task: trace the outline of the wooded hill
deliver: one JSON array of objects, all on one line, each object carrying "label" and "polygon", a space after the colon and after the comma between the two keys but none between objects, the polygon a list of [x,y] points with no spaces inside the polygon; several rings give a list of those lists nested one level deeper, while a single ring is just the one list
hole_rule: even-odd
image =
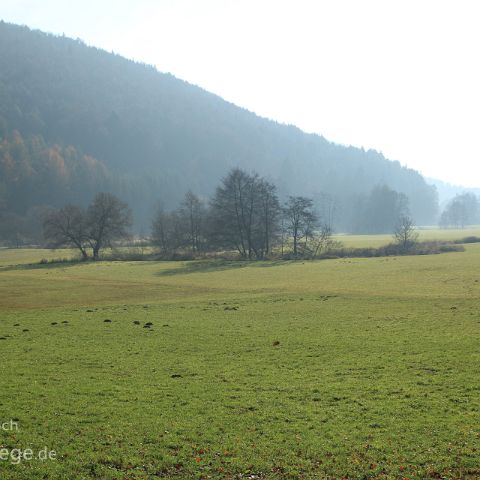
[{"label": "wooded hill", "polygon": [[436,189],[427,184],[419,173],[387,159],[379,152],[337,145],[318,135],[307,134],[296,128],[262,118],[215,95],[156,69],[86,45],[81,41],[34,31],[27,28],[0,22],[0,211],[6,214],[24,217],[40,206],[61,206],[69,202],[86,205],[97,191],[112,191],[131,206],[137,227],[147,231],[154,207],[161,201],[165,208],[175,207],[189,188],[200,196],[209,197],[223,176],[233,167],[256,171],[277,185],[282,198],[290,194],[313,196],[321,214],[327,203],[330,212],[334,210],[334,225],[338,230],[365,231],[371,228],[361,219],[374,187],[386,186],[407,196],[411,213],[417,224],[433,223],[437,208]]}]

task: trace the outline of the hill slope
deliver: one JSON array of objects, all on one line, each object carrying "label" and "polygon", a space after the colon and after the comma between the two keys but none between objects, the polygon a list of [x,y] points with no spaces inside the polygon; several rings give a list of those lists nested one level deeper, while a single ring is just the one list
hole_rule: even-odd
[{"label": "hill slope", "polygon": [[436,207],[436,193],[417,172],[385,159],[381,153],[336,145],[317,135],[307,134],[292,126],[280,125],[227,102],[219,97],[146,65],[136,63],[65,37],[59,37],[0,22],[0,208],[20,214],[37,205],[60,205],[68,201],[86,203],[97,189],[108,189],[120,194],[133,208],[139,223],[146,225],[153,205],[160,199],[167,206],[174,206],[189,187],[201,195],[209,195],[223,175],[233,166],[254,169],[277,183],[281,194],[331,195],[338,204],[338,227],[348,229],[357,197],[369,193],[375,185],[384,184],[409,196],[411,211],[418,223],[432,222]]},{"label": "hill slope", "polygon": [[435,179],[431,178],[426,178],[426,181],[430,184],[436,187],[438,194],[439,202],[440,206],[444,206],[452,199],[457,195],[460,195],[466,193],[472,193],[475,195],[480,196],[480,188],[465,187],[463,186],[452,184]]}]

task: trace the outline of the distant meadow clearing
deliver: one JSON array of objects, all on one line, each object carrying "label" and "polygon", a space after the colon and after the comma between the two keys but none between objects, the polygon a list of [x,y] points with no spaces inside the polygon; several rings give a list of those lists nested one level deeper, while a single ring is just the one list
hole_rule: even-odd
[{"label": "distant meadow clearing", "polygon": [[[272,261],[246,262],[218,260],[183,262],[129,261],[39,265],[39,260],[68,257],[72,252],[25,249],[0,249],[0,343],[2,378],[0,393],[0,479],[151,479],[156,478],[281,479],[480,479],[480,244],[466,244],[464,252],[422,256],[338,259],[315,261]],[[340,236],[346,246],[378,246],[390,241],[390,236]],[[421,239],[455,239],[480,233],[477,229],[457,231],[422,230]],[[25,449],[32,449],[32,458],[16,460]],[[55,453],[55,458],[38,458],[44,450]]]}]

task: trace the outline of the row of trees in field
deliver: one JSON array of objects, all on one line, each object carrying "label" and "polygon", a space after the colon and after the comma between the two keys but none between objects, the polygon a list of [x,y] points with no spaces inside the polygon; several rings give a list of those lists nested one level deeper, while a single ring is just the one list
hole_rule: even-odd
[{"label": "row of trees in field", "polygon": [[207,203],[189,191],[178,209],[168,212],[159,208],[152,225],[152,243],[157,245],[165,256],[171,256],[181,250],[189,249],[193,253],[204,251],[226,251],[235,250],[242,258],[257,259],[268,257],[275,248],[284,255],[288,252],[294,256],[315,256],[326,248],[331,240],[331,227],[315,212],[312,199],[301,196],[289,196],[285,203],[281,204],[277,192],[276,186],[257,174],[250,174],[236,167],[225,177],[217,188],[211,200]]},{"label": "row of trees in field", "polygon": [[[242,259],[260,259],[269,256],[274,249],[283,255],[315,257],[332,244],[331,229],[315,212],[312,199],[300,196],[290,196],[282,205],[279,199],[276,186],[255,173],[251,174],[235,167],[224,179],[208,203],[190,191],[185,196],[179,208],[171,211],[159,209],[152,222],[151,243],[159,249],[163,257],[170,258],[181,252],[190,252],[194,255],[215,251],[236,251]],[[87,209],[72,205],[50,211],[45,217],[43,224],[44,235],[50,247],[56,248],[66,246],[78,249],[84,259],[89,258],[89,250],[94,259],[98,258],[101,248],[112,246],[116,240],[128,237],[128,229],[131,224],[131,212],[127,205],[110,193],[99,193]]]},{"label": "row of trees in field", "polygon": [[[312,199],[302,196],[289,196],[284,202],[280,201],[275,185],[257,174],[234,168],[223,179],[208,202],[188,190],[179,208],[169,211],[159,208],[152,221],[150,243],[157,247],[163,258],[173,258],[187,253],[191,256],[213,252],[237,252],[240,257],[246,259],[261,259],[276,255],[298,258],[314,258],[332,248],[336,242],[332,239],[331,214],[325,217],[317,213]],[[98,259],[101,249],[113,246],[117,240],[128,238],[132,217],[129,207],[111,193],[99,193],[86,209],[71,205],[48,212],[43,223],[44,235],[50,247],[66,246],[78,249],[85,260],[89,257],[89,251],[94,259]],[[414,226],[403,198],[393,196],[391,212],[397,217],[391,221],[396,242],[404,252],[415,243],[416,237]]]}]

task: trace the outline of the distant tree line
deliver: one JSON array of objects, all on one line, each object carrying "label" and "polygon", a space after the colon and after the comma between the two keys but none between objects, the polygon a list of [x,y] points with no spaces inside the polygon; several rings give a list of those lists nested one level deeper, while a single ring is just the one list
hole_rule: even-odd
[{"label": "distant tree line", "polygon": [[[328,197],[326,206],[320,213],[315,207],[313,199],[302,196],[288,196],[284,202],[280,201],[276,186],[256,173],[251,174],[239,168],[234,168],[224,177],[211,199],[207,202],[189,191],[178,209],[169,212],[160,207],[152,223],[152,243],[157,246],[165,257],[169,258],[183,251],[195,253],[214,251],[236,251],[242,259],[262,259],[274,253],[295,258],[314,258],[325,252],[335,244],[332,235],[333,208]],[[408,211],[408,202],[405,196],[392,191],[386,187],[378,187],[370,197],[372,213],[368,210],[368,205],[361,205],[363,216],[372,220],[371,232],[395,233],[395,238],[406,250],[416,239],[413,222]]]},{"label": "distant tree line", "polygon": [[[275,184],[257,174],[235,167],[223,178],[210,199],[202,198],[191,191],[187,192],[178,208],[169,210],[159,207],[152,220],[148,243],[156,247],[162,258],[193,258],[215,252],[227,253],[236,252],[242,259],[262,259],[274,256],[290,258],[315,258],[340,245],[333,238],[332,223],[341,212],[330,195],[323,195],[321,208],[316,208],[314,199],[303,196],[289,196],[281,201]],[[102,249],[113,246],[119,241],[131,238],[132,214],[128,205],[110,193],[98,193],[87,209],[77,205],[68,205],[59,209],[39,208],[31,212],[31,223],[43,224],[43,234],[49,248],[68,247],[78,249],[83,259],[98,259]],[[394,242],[387,250],[394,255],[416,251],[418,234],[409,210],[409,202],[406,196],[384,185],[375,187],[370,194],[359,201],[357,207],[357,221],[367,233],[392,233]],[[480,223],[480,201],[473,193],[458,194],[447,204],[440,218],[440,226],[459,228]],[[422,252],[431,250],[423,248]]]},{"label": "distant tree line", "polygon": [[[272,255],[297,258],[315,258],[326,252],[334,245],[332,224],[333,210],[330,204],[320,212],[315,207],[313,199],[303,196],[289,196],[282,202],[279,197],[276,186],[256,173],[249,173],[239,168],[234,168],[224,177],[211,198],[207,200],[188,190],[177,209],[169,210],[159,207],[152,221],[150,240],[164,259],[187,254],[192,257],[212,252],[237,252],[242,259],[263,259]],[[54,248],[69,247],[78,249],[84,259],[90,257],[97,259],[102,249],[130,236],[129,228],[132,224],[132,215],[128,206],[111,193],[98,193],[87,209],[77,205],[68,205],[59,209],[50,210],[43,214],[43,230],[48,246]],[[413,220],[409,217],[407,197],[384,187],[378,187],[373,191],[366,204],[359,205],[365,221],[370,218],[370,233],[385,231],[395,234],[396,241],[407,249],[415,239]]]},{"label": "distant tree line", "polygon": [[384,184],[373,188],[369,195],[359,196],[353,210],[354,218],[352,221],[352,233],[373,234],[390,233],[394,231],[401,218],[410,217],[409,199],[406,195],[393,190]]},{"label": "distant tree line", "polygon": [[468,225],[478,225],[480,222],[480,203],[478,197],[472,193],[465,193],[461,194],[458,194],[451,200],[448,203],[440,216],[439,225],[444,228],[463,228]]}]

